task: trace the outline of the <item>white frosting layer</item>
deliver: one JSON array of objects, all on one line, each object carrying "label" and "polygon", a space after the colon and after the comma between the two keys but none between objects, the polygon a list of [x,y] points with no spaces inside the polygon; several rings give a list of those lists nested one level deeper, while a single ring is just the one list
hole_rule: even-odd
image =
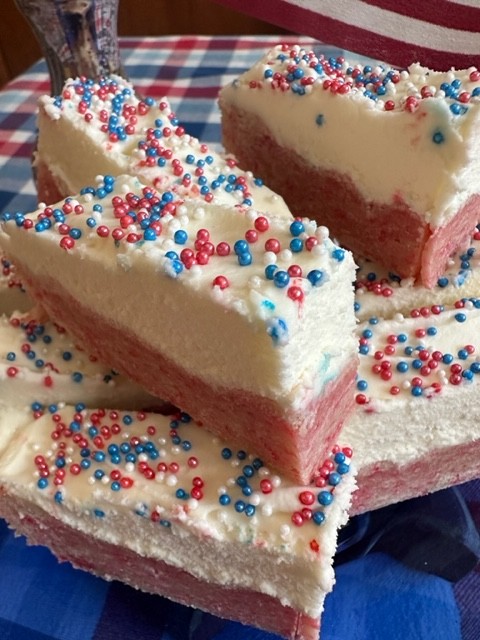
[{"label": "white frosting layer", "polygon": [[445,272],[438,280],[436,286],[430,289],[413,282],[412,278],[401,279],[384,268],[366,260],[357,259],[358,268],[357,272],[355,305],[356,315],[359,320],[363,321],[375,316],[386,319],[390,318],[399,313],[408,315],[412,309],[437,305],[453,304],[457,299],[479,295],[480,291],[480,232],[475,230],[469,247],[451,257]]},{"label": "white frosting layer", "polygon": [[266,129],[280,145],[292,149],[314,166],[343,173],[351,179],[366,199],[388,204],[400,198],[433,227],[443,226],[454,216],[471,195],[478,192],[477,175],[480,169],[480,75],[473,69],[441,73],[432,71],[415,64],[401,72],[373,63],[373,67],[350,64],[342,59],[330,62],[298,47],[278,46],[261,58],[258,63],[221,91],[220,103],[225,106],[232,105],[262,118]]},{"label": "white frosting layer", "polygon": [[[122,78],[113,75],[107,80],[96,82],[91,81],[67,80],[61,97],[42,96],[39,101],[38,142],[36,163],[43,162],[65,189],[65,196],[77,193],[85,186],[93,183],[97,175],[111,175],[128,174],[137,176],[145,183],[210,202],[232,206],[247,203],[261,210],[276,211],[278,215],[291,216],[282,198],[265,187],[248,172],[237,170],[234,161],[226,159],[192,136],[184,132],[166,98],[156,101],[149,98],[141,100],[135,95],[133,85]],[[59,144],[59,140],[66,140],[67,144]]]},{"label": "white frosting layer", "polygon": [[354,482],[349,456],[339,451],[330,471],[324,466],[320,486],[299,487],[282,477],[271,474],[258,458],[232,449],[180,414],[170,417],[149,414],[91,411],[76,412],[70,406],[22,426],[0,454],[0,483],[7,492],[37,505],[66,525],[99,539],[133,550],[144,558],[159,560],[180,568],[209,583],[256,590],[279,599],[283,603],[315,618],[321,614],[325,594],[331,590],[334,580],[332,565],[338,527],[344,524]]},{"label": "white frosting layer", "polygon": [[87,406],[112,406],[131,409],[151,408],[161,403],[123,376],[88,356],[83,350],[74,344],[69,336],[50,321],[43,324],[21,324],[19,320],[11,319],[0,315],[0,414],[5,408],[31,411],[32,407],[40,413],[47,407],[67,403],[73,404],[81,403]]},{"label": "white frosting layer", "polygon": [[480,440],[480,407],[478,401],[480,362],[480,301],[473,299],[441,311],[426,309],[415,318],[398,315],[389,321],[365,322],[358,327],[361,354],[357,383],[357,409],[342,431],[342,439],[354,448],[359,469],[380,463],[389,463],[399,466],[413,462],[434,450]]},{"label": "white frosting layer", "polygon": [[[291,235],[291,220],[259,213],[252,209],[234,209],[192,200],[180,200],[171,192],[160,194],[154,210],[139,180],[124,176],[74,199],[25,217],[35,225],[30,229],[16,216],[6,215],[0,242],[8,253],[32,272],[59,282],[82,305],[102,315],[120,329],[132,332],[185,369],[217,388],[241,389],[272,398],[285,407],[299,408],[313,395],[320,393],[327,381],[335,377],[355,354],[353,299],[354,264],[350,254],[336,247],[328,237],[328,231],[305,219],[298,236]],[[212,256],[200,256],[199,239],[208,235]],[[244,256],[235,254],[236,241],[243,241],[247,264],[241,266]],[[191,265],[181,252],[190,249],[197,263]],[[266,241],[279,242],[279,250],[265,250]],[[230,254],[223,255],[218,243],[227,243]],[[154,225],[143,230],[141,216]],[[268,265],[276,274],[270,280],[265,272]],[[292,240],[302,248],[297,252],[290,249]],[[132,193],[140,197],[134,202]]]}]

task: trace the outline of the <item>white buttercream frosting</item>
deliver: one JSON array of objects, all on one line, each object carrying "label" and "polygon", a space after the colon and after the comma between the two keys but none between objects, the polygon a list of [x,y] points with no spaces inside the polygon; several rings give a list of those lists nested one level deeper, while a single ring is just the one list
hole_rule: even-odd
[{"label": "white buttercream frosting", "polygon": [[474,298],[459,301],[453,305],[436,305],[415,310],[412,317],[405,317],[400,314],[387,321],[373,317],[359,325],[360,363],[357,380],[356,410],[345,426],[341,436],[355,449],[360,470],[371,465],[385,464],[397,468],[428,456],[429,452],[480,440],[480,408],[477,399],[480,380],[480,300]]},{"label": "white buttercream frosting", "polygon": [[460,298],[476,296],[480,293],[480,232],[476,228],[468,247],[451,256],[444,274],[438,278],[436,285],[432,288],[427,288],[409,278],[401,278],[383,267],[366,260],[357,258],[358,269],[357,270],[355,308],[357,318],[362,321],[374,316],[385,319],[392,318],[396,313],[409,314],[412,309],[453,303]]},{"label": "white buttercream frosting", "polygon": [[[49,407],[80,402],[88,406],[113,406],[131,409],[152,408],[160,405],[160,401],[145,392],[136,384],[90,356],[78,346],[74,342],[66,332],[51,322],[39,323],[23,323],[17,318],[9,318],[3,315],[0,319],[0,412],[6,409],[16,408],[20,411],[33,411],[39,415]],[[5,435],[8,424],[1,430]]]},{"label": "white buttercream frosting", "polygon": [[480,74],[475,68],[436,73],[415,63],[402,72],[379,64],[352,64],[343,58],[328,59],[300,47],[279,45],[267,53],[250,69],[221,91],[220,101],[259,117],[279,144],[298,153],[312,166],[337,171],[349,177],[367,200],[390,204],[400,198],[433,228],[445,225],[478,189],[475,176],[479,173]]},{"label": "white buttercream frosting", "polygon": [[[180,198],[173,191],[157,192],[142,186],[136,178],[126,176],[108,179],[53,207],[42,207],[32,215],[5,214],[0,241],[12,257],[45,277],[58,281],[80,304],[103,315],[118,328],[137,333],[147,343],[215,387],[242,389],[275,399],[280,404],[298,409],[307,397],[320,393],[327,382],[338,375],[355,354],[353,299],[354,264],[350,253],[338,248],[328,237],[328,232],[311,221],[286,219],[245,207],[233,208]],[[155,313],[142,312],[154,306]]]},{"label": "white buttercream frosting", "polygon": [[315,485],[303,487],[271,473],[255,455],[233,449],[195,424],[184,414],[169,416],[63,407],[23,425],[0,452],[0,485],[10,494],[40,507],[63,523],[98,539],[133,550],[147,562],[152,558],[180,568],[209,583],[256,590],[279,599],[282,603],[315,618],[321,614],[325,594],[331,590],[334,580],[332,561],[336,546],[337,528],[344,524],[354,484],[349,451],[336,448]]},{"label": "white buttercream frosting", "polygon": [[[239,170],[234,160],[226,158],[184,131],[166,99],[138,98],[131,83],[117,76],[97,81],[76,79],[67,79],[61,97],[42,96],[39,101],[39,131],[36,162],[44,163],[69,195],[79,192],[85,185],[92,183],[97,175],[110,175],[128,174],[138,176],[144,183],[152,185],[161,190],[172,189],[180,194],[198,198],[203,201],[232,206],[244,204],[252,205],[261,210],[276,211],[278,215],[291,216],[282,198],[266,187],[249,172]],[[58,144],[59,139],[69,141],[65,144]]]}]

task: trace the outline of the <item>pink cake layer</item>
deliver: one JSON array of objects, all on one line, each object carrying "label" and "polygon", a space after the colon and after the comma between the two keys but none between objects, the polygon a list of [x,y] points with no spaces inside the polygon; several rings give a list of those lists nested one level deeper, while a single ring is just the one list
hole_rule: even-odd
[{"label": "pink cake layer", "polygon": [[421,216],[404,202],[400,194],[392,194],[392,201],[388,204],[366,200],[350,178],[337,171],[313,167],[294,151],[281,146],[271,135],[260,118],[222,104],[222,120],[223,142],[227,151],[235,155],[241,167],[247,168],[263,179],[268,186],[283,197],[294,215],[299,212],[316,220],[330,229],[331,236],[358,255],[375,261],[403,278],[412,277],[431,289],[444,272],[448,258],[453,252],[466,246],[473,230],[480,220],[480,195],[472,196],[466,204],[446,226],[432,229]]},{"label": "pink cake layer", "polygon": [[352,506],[349,512],[351,516],[399,502],[408,499],[425,495],[480,477],[480,439],[464,444],[436,449],[433,442],[431,452],[405,465],[398,465],[391,462],[384,462],[380,461],[368,466],[361,467],[361,461],[356,461],[360,466],[357,478],[358,489],[353,495]]},{"label": "pink cake layer", "polygon": [[109,321],[92,310],[82,306],[58,282],[34,276],[22,264],[16,263],[30,294],[56,322],[65,328],[85,346],[86,350],[143,386],[153,394],[181,407],[198,421],[209,425],[209,430],[236,446],[254,450],[271,466],[280,470],[285,475],[302,484],[308,484],[323,462],[340,431],[344,420],[353,410],[354,396],[352,389],[356,374],[357,363],[354,359],[337,378],[327,383],[321,395],[312,397],[298,410],[286,410],[272,399],[239,389],[213,388],[199,377],[184,370],[180,363],[170,360],[164,353],[155,350],[132,332],[121,331]]},{"label": "pink cake layer", "polygon": [[53,204],[61,200],[69,195],[68,191],[59,178],[53,175],[48,166],[42,160],[37,160],[35,163],[36,181],[37,193],[37,201],[47,204]]},{"label": "pink cake layer", "polygon": [[76,567],[110,580],[115,579],[147,592],[161,595],[180,603],[207,611],[217,616],[235,620],[276,633],[290,640],[318,640],[320,620],[308,617],[290,607],[284,606],[275,598],[252,590],[224,587],[204,582],[184,571],[152,558],[145,558],[130,550],[94,538],[63,524],[35,505],[12,497],[0,489],[0,514],[19,535],[25,535],[29,544],[48,546],[61,561],[69,561]]}]

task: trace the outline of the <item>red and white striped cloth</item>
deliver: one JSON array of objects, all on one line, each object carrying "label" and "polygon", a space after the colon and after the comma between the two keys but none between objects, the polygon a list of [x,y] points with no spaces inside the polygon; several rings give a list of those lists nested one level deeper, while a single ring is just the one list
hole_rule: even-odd
[{"label": "red and white striped cloth", "polygon": [[220,3],[298,34],[311,36],[323,42],[399,67],[405,67],[416,61],[435,70],[447,70],[453,67],[458,69],[473,66],[480,68],[480,0],[214,0]]}]

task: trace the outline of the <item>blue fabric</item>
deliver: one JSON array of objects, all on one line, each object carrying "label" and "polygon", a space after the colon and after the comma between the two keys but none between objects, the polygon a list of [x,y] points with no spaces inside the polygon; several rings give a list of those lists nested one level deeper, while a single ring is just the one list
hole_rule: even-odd
[{"label": "blue fabric", "polygon": [[[277,636],[270,634],[172,603],[161,597],[142,593],[116,582],[110,583],[56,561],[47,549],[26,546],[24,538],[15,538],[0,520],[0,639],[10,640],[278,640]],[[321,640],[438,640],[464,640],[461,629],[461,618],[454,587],[450,582],[438,577],[411,569],[384,553],[372,553],[337,567],[337,583],[333,592],[327,597],[322,624]],[[479,616],[477,591],[477,617]]]},{"label": "blue fabric", "polygon": [[337,568],[337,584],[332,594],[327,599],[322,624],[321,640],[344,640],[351,637],[368,640],[421,640],[425,639],[446,640],[461,640],[460,617],[452,585],[444,579],[411,569],[382,553],[373,553],[360,559],[352,561]]}]

